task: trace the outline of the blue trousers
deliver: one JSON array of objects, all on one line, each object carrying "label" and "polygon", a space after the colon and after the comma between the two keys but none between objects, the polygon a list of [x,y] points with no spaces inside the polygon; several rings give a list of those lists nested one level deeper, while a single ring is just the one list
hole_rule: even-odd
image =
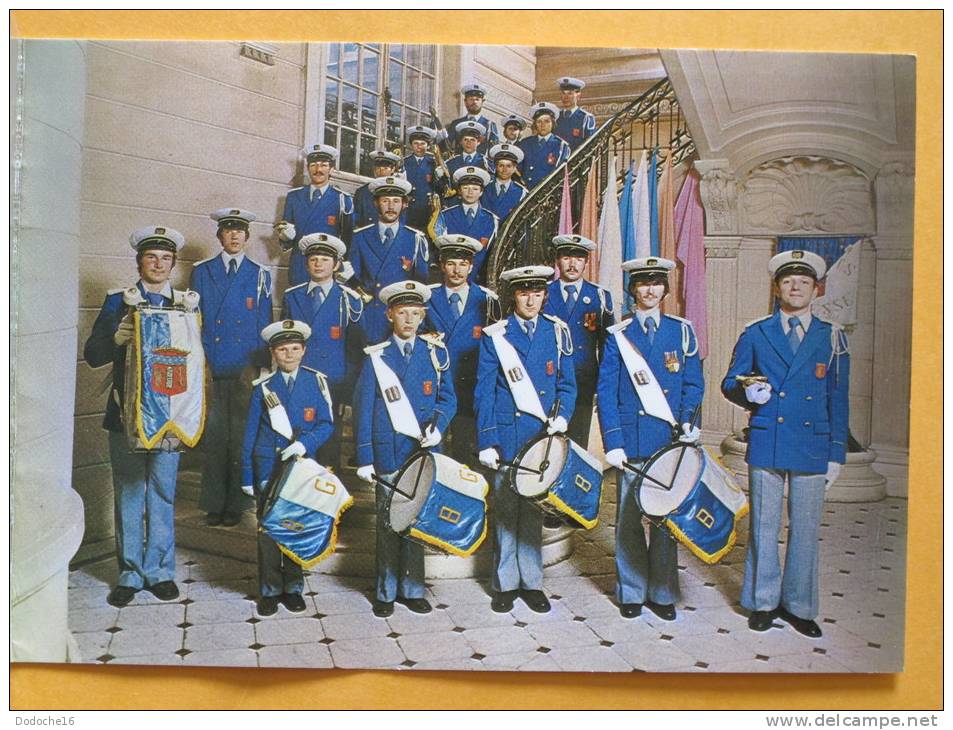
[{"label": "blue trousers", "polygon": [[543,586],[542,539],[543,513],[525,498],[518,495],[509,484],[510,469],[501,469],[494,475],[492,493],[492,511],[494,534],[493,572],[491,582],[494,591],[509,591],[518,589],[541,590]]},{"label": "blue trousers", "polygon": [[118,585],[139,589],[165,581],[174,580],[175,567],[174,500],[180,453],[167,451],[129,452],[125,434],[109,431],[109,440],[115,508],[115,532],[119,573]]},{"label": "blue trousers", "polygon": [[649,540],[647,544],[642,518],[643,514],[637,502],[634,487],[637,475],[627,469],[617,473],[616,571],[617,575],[616,598],[619,603],[644,603],[648,600],[660,604],[674,604],[679,598],[677,559],[677,543],[666,531],[653,525],[649,525]]},{"label": "blue trousers", "polygon": [[[794,615],[812,621],[818,614],[818,582],[819,568],[818,535],[824,499],[825,475],[773,470],[749,465],[750,517],[750,530],[741,600],[741,605],[748,610],[770,611],[781,605]],[[788,483],[788,507],[789,527],[783,577],[779,558],[778,539],[781,530],[785,479]]]},{"label": "blue trousers", "polygon": [[[398,597],[409,599],[424,597],[424,547],[418,543],[402,537],[389,528],[385,523],[385,511],[390,491],[377,483],[375,490],[377,518],[376,523],[376,600],[383,602],[392,602]],[[398,472],[379,475],[382,479],[392,482]]]}]

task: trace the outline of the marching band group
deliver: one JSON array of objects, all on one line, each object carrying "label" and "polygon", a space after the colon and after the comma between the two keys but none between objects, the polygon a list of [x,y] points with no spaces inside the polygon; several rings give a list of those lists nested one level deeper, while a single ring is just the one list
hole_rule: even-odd
[{"label": "marching band group", "polygon": [[[289,254],[289,282],[274,323],[271,273],[244,254],[254,214],[234,207],[214,212],[221,253],[194,265],[190,288],[200,296],[203,347],[211,376],[200,503],[209,526],[234,527],[284,461],[307,456],[340,473],[343,407],[352,406],[358,478],[375,485],[378,520],[374,615],[388,617],[398,602],[417,614],[431,611],[424,589],[424,547],[390,530],[386,518],[388,486],[408,459],[421,449],[439,450],[464,464],[476,455],[489,479],[493,540],[492,611],[509,612],[518,597],[537,613],[551,610],[543,585],[543,512],[511,488],[513,462],[528,443],[544,434],[564,434],[586,449],[595,399],[607,462],[617,470],[616,597],[622,617],[635,618],[644,607],[666,620],[675,620],[678,585],[675,542],[653,522],[646,540],[633,470],[666,444],[698,442],[697,413],[705,390],[696,336],[690,321],[660,312],[674,262],[655,257],[626,261],[635,314],[616,324],[610,292],[582,278],[594,242],[575,234],[554,237],[555,267],[532,264],[501,273],[513,304],[503,312],[497,293],[483,286],[487,259],[500,220],[595,131],[594,117],[576,106],[583,81],[562,78],[563,113],[547,102],[533,106],[533,137],[518,139],[526,124],[515,115],[504,119],[502,143],[495,124],[480,114],[485,91],[476,83],[463,88],[468,114],[452,123],[444,136],[460,153],[444,162],[427,150],[442,133],[419,125],[406,130],[412,153],[404,158],[384,150],[373,152],[375,179],[351,196],[329,182],[338,151],[320,143],[304,150],[310,184],[289,192],[276,235]],[[807,636],[817,636],[817,536],[824,493],[846,456],[848,359],[843,332],[811,315],[810,304],[827,269],[822,258],[804,250],[775,255],[770,264],[779,310],[743,331],[722,387],[725,397],[751,412],[749,450],[752,525],[741,600],[752,630],[764,631],[779,617]],[[121,289],[108,294],[84,350],[91,367],[113,364],[113,383],[106,412],[116,502],[119,578],[107,602],[123,607],[142,589],[164,600],[175,600],[173,503],[179,452],[162,448],[130,451],[123,436],[124,362],[135,335]],[[169,227],[152,226],[133,233],[142,302],[172,308],[181,297],[168,281],[185,238]],[[304,611],[302,569],[259,530],[259,616]],[[632,360],[644,358],[681,430],[645,412]],[[444,210],[446,232],[431,241],[425,233],[435,195],[460,202]],[[782,571],[776,547],[787,480],[791,537]],[[291,430],[276,429],[272,411],[281,404]],[[255,381],[248,374],[269,368]]]}]

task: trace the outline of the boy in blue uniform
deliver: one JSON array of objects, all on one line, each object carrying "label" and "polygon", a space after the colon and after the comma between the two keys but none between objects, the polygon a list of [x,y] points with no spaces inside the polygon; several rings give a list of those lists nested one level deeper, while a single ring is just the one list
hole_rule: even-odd
[{"label": "boy in blue uniform", "polygon": [[531,107],[534,135],[520,141],[519,146],[525,155],[519,170],[526,186],[530,191],[570,156],[570,148],[564,139],[552,133],[558,112],[554,105],[546,102],[541,102]]},{"label": "boy in blue uniform", "polygon": [[174,497],[180,453],[164,442],[152,450],[131,452],[128,447],[123,421],[124,385],[126,354],[134,335],[134,326],[124,296],[156,306],[170,307],[181,300],[184,293],[172,289],[169,280],[178,252],[186,243],[180,232],[163,226],[152,226],[135,231],[129,239],[136,255],[140,278],[133,290],[120,289],[109,291],[84,348],[84,358],[92,369],[112,364],[112,382],[102,425],[108,432],[116,518],[115,531],[119,575],[117,584],[108,595],[107,602],[114,607],[126,606],[139,590],[146,589],[162,601],[177,600],[179,591],[175,583]]},{"label": "boy in blue uniform", "polygon": [[321,144],[314,144],[304,149],[310,185],[290,190],[286,199],[282,218],[275,229],[283,248],[291,251],[288,270],[288,286],[306,282],[308,278],[303,259],[296,247],[302,236],[315,232],[330,233],[349,243],[352,229],[353,201],[350,195],[330,184],[330,175],[337,162],[339,152],[332,146]]},{"label": "boy in blue uniform", "polygon": [[499,141],[496,125],[482,114],[482,108],[485,98],[486,90],[482,85],[475,83],[463,85],[461,92],[464,97],[464,104],[467,110],[467,114],[452,121],[448,126],[447,137],[451,150],[459,153],[462,147],[458,132],[458,125],[468,121],[480,124],[485,129],[485,137],[477,150],[484,155],[488,149]]},{"label": "boy in blue uniform", "polygon": [[[460,123],[456,130],[456,136],[459,141],[461,152],[447,160],[447,167],[451,175],[463,166],[478,166],[489,171],[489,168],[485,154],[478,149],[487,129],[480,123],[468,120]],[[437,174],[442,172],[438,169]]]},{"label": "boy in blue uniform", "polygon": [[[815,619],[818,614],[818,534],[826,489],[835,481],[846,458],[848,434],[849,355],[846,337],[840,328],[811,314],[811,304],[827,268],[823,258],[811,252],[794,249],[777,255],[768,262],[779,310],[746,326],[737,343],[721,391],[730,401],[750,411],[747,456],[751,507],[750,529],[741,604],[751,612],[748,623],[752,631],[767,631],[776,617],[790,624],[797,632],[815,639],[823,635]],[[778,537],[781,529],[785,481],[788,485],[788,538],[783,575],[778,554]]]},{"label": "boy in blue uniform", "polygon": [[579,94],[585,86],[584,82],[578,79],[570,77],[561,77],[558,82],[561,94],[561,102],[562,106],[556,124],[555,133],[567,142],[572,152],[576,149],[595,132],[596,125],[594,115],[578,107]]},{"label": "boy in blue uniform", "polygon": [[403,158],[404,174],[411,187],[406,217],[407,225],[425,231],[431,216],[430,196],[435,194],[436,176],[435,178],[436,161],[434,155],[426,150],[435,139],[437,134],[433,129],[417,125],[410,128],[405,132],[413,153]]},{"label": "boy in blue uniform", "polygon": [[[355,192],[353,198],[354,209],[353,220],[353,226],[355,230],[362,227],[376,223],[378,219],[378,215],[373,196],[368,183],[358,188]],[[399,155],[382,149],[372,151],[369,156],[372,162],[374,178],[391,176],[395,174],[401,159]]]},{"label": "boy in blue uniform", "polygon": [[596,248],[595,242],[578,235],[560,235],[553,238],[559,280],[550,283],[545,311],[563,320],[569,327],[572,338],[577,395],[573,417],[569,425],[568,436],[586,449],[588,444],[598,367],[607,330],[614,322],[611,296],[608,291],[582,278],[589,254]]},{"label": "boy in blue uniform", "polygon": [[494,177],[484,191],[481,202],[484,207],[496,215],[500,222],[504,221],[513,209],[529,194],[525,187],[514,179],[524,156],[522,150],[514,144],[503,143],[495,146],[490,150],[490,156],[495,172]]},{"label": "boy in blue uniform", "polygon": [[340,440],[344,406],[350,403],[350,395],[356,376],[355,366],[361,343],[359,324],[363,311],[363,302],[355,291],[335,281],[335,273],[339,268],[346,251],[344,242],[330,234],[316,233],[302,237],[299,246],[309,272],[309,282],[286,290],[283,297],[282,318],[301,321],[309,325],[312,335],[307,339],[303,364],[320,372],[327,378],[335,408],[335,429],[333,434],[318,451],[318,462],[340,472]]},{"label": "boy in blue uniform", "polygon": [[457,412],[450,426],[448,454],[460,463],[469,463],[476,436],[473,402],[479,349],[483,328],[500,318],[499,301],[496,294],[488,289],[468,282],[475,254],[482,250],[480,242],[467,236],[456,234],[438,237],[435,242],[439,255],[443,284],[433,286],[425,329],[442,333],[450,358],[457,401]]},{"label": "boy in blue uniform", "polygon": [[[242,475],[243,491],[263,501],[265,487],[281,461],[303,457],[314,458],[316,451],[329,437],[333,429],[330,394],[326,380],[322,374],[301,364],[306,349],[305,343],[310,336],[310,328],[302,322],[286,320],[273,323],[262,330],[261,337],[267,342],[276,365],[276,370],[254,381],[243,446]],[[300,566],[282,553],[275,542],[260,530],[258,536],[259,597],[256,612],[263,617],[276,614],[279,602],[290,612],[299,613],[307,609],[303,596],[303,574]],[[292,439],[282,434],[282,424],[290,425]]]},{"label": "boy in blue uniform", "polygon": [[515,114],[511,114],[503,119],[503,142],[515,145],[520,139],[522,133],[526,126],[525,120]]},{"label": "boy in blue uniform", "polygon": [[249,235],[249,224],[257,218],[254,214],[235,208],[225,208],[212,213],[210,217],[218,223],[217,237],[222,247],[221,254],[194,264],[190,287],[201,295],[203,349],[212,374],[210,399],[202,444],[204,457],[199,507],[206,512],[206,523],[211,526],[235,527],[251,502],[241,490],[241,451],[249,400],[251,380],[257,375],[256,368],[270,365],[267,350],[260,345],[259,333],[272,319],[271,275],[266,269],[246,256],[244,251]]},{"label": "boy in blue uniform", "polygon": [[543,512],[511,488],[512,470],[510,466],[518,453],[528,442],[543,434],[565,433],[572,415],[576,394],[571,341],[568,327],[560,319],[542,313],[548,284],[555,271],[549,266],[528,266],[504,271],[500,276],[513,290],[514,309],[509,316],[485,329],[479,356],[475,402],[478,434],[479,462],[495,472],[492,490],[495,540],[491,584],[494,593],[490,607],[497,612],[509,612],[517,595],[535,612],[548,613],[551,605],[542,590],[543,570],[541,551]]},{"label": "boy in blue uniform", "polygon": [[355,391],[355,426],[357,446],[358,477],[367,482],[376,482],[377,530],[377,576],[373,614],[382,618],[392,615],[395,600],[415,613],[429,613],[432,609],[424,594],[424,554],[422,545],[396,535],[386,524],[387,488],[379,481],[392,482],[401,467],[417,449],[432,449],[438,445],[457,409],[448,354],[438,335],[416,335],[426,313],[425,303],[430,299],[430,289],[417,281],[399,281],[383,289],[379,297],[387,308],[387,317],[392,329],[391,336],[383,342],[364,348],[367,355]]},{"label": "boy in blue uniform", "polygon": [[[631,273],[629,290],[636,303],[636,315],[610,328],[605,344],[597,387],[600,423],[607,462],[617,469],[616,570],[617,574],[616,595],[622,617],[633,618],[640,615],[643,604],[662,619],[670,621],[676,618],[675,602],[679,597],[676,542],[666,531],[650,525],[648,546],[635,493],[636,474],[623,466],[626,461],[638,466],[660,448],[673,441],[672,425],[648,413],[636,389],[636,383],[644,384],[652,375],[660,387],[675,419],[682,424],[681,441],[696,443],[701,431],[690,422],[703,397],[704,384],[696,337],[691,322],[661,312],[659,307],[668,290],[668,273],[676,265],[668,259],[650,257],[623,262],[622,269]],[[650,372],[631,372],[625,361],[633,352],[642,356]]]},{"label": "boy in blue uniform", "polygon": [[[404,178],[392,177],[374,179],[370,184],[379,216],[378,223],[356,231],[348,256],[353,272],[353,280],[366,292],[377,295],[389,284],[410,278],[426,283],[429,276],[429,245],[423,233],[399,222],[411,191],[411,184]],[[361,325],[366,342],[373,344],[386,338],[390,331],[386,315],[386,308],[378,298],[367,303],[361,319]]]},{"label": "boy in blue uniform", "polygon": [[498,220],[496,216],[481,205],[480,201],[484,190],[490,179],[489,173],[481,167],[469,166],[460,168],[453,174],[453,180],[457,190],[460,203],[443,211],[442,216],[448,234],[461,234],[479,241],[482,248],[473,257],[473,269],[469,278],[472,283],[485,281],[484,266],[490,248],[494,243],[498,227]]}]

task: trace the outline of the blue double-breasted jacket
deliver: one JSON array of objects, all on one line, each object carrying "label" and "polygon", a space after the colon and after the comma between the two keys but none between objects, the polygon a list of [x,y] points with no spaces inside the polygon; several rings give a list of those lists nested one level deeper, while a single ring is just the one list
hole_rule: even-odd
[{"label": "blue double-breasted jacket", "polygon": [[296,235],[294,240],[282,245],[291,249],[288,277],[289,284],[294,285],[308,281],[308,276],[304,258],[297,245],[303,236],[313,233],[327,233],[338,237],[348,244],[351,239],[353,208],[353,201],[350,195],[342,191],[333,185],[329,185],[323,195],[318,199],[317,192],[312,200],[310,186],[295,188],[287,194],[282,220],[292,223],[295,227]]},{"label": "blue double-breasted jacket", "polygon": [[[533,438],[545,432],[546,424],[535,416],[518,410],[507,382],[491,334],[500,330],[519,355],[526,372],[536,389],[542,406],[547,415],[562,416],[567,422],[571,419],[576,399],[576,386],[574,369],[571,358],[572,346],[568,329],[564,323],[550,315],[539,314],[532,342],[518,323],[515,313],[485,329],[480,348],[474,404],[476,413],[478,446],[480,450],[495,448],[503,460],[512,461],[520,449]],[[559,401],[558,411],[553,414],[552,410],[557,397]]]},{"label": "blue double-breasted jacket", "polygon": [[504,194],[499,196],[497,188],[497,182],[495,177],[484,191],[480,201],[485,208],[496,215],[502,223],[510,213],[523,199],[528,193],[527,189],[522,185],[511,179]]},{"label": "blue double-breasted jacket", "polygon": [[[732,402],[750,411],[747,460],[752,466],[814,474],[826,473],[828,462],[845,463],[849,425],[849,356],[846,336],[840,328],[814,316],[797,350],[794,355],[782,328],[781,313],[777,313],[746,326],[736,344],[728,372],[722,383],[722,392]],[[735,379],[737,375],[765,375],[772,388],[768,402],[762,405],[749,403],[745,396],[743,384]]]},{"label": "blue double-breasted jacket", "polygon": [[555,134],[565,140],[573,152],[577,148],[595,132],[596,124],[595,116],[579,107],[573,111],[561,110],[554,129]]},{"label": "blue double-breasted jacket", "polygon": [[447,208],[442,213],[443,220],[448,234],[460,234],[468,236],[480,242],[483,249],[475,253],[473,257],[473,268],[469,277],[469,282],[481,282],[485,280],[483,269],[491,246],[495,241],[499,221],[497,217],[478,202],[475,214],[472,221],[468,217],[462,204]]},{"label": "blue double-breasted jacket", "polygon": [[[599,420],[606,452],[622,447],[629,459],[645,459],[672,440],[673,430],[669,423],[646,413],[621,356],[614,334],[610,333],[606,339],[597,385]],[[695,334],[690,321],[661,313],[658,327],[651,345],[645,332],[635,316],[621,324],[625,338],[642,354],[662,389],[673,415],[679,424],[689,422],[703,397],[704,383]]]},{"label": "blue double-breasted jacket", "polygon": [[598,371],[598,364],[606,334],[606,328],[614,323],[611,295],[608,291],[590,282],[580,279],[576,284],[578,294],[574,306],[565,302],[559,280],[550,283],[547,301],[544,307],[545,312],[552,314],[565,322],[569,326],[573,345],[573,360],[576,373],[577,387],[581,390],[584,386],[593,389]]},{"label": "blue double-breasted jacket", "polygon": [[565,140],[555,134],[551,134],[545,141],[539,135],[534,135],[522,140],[518,144],[524,154],[524,158],[519,168],[523,181],[530,191],[558,166],[567,160],[570,154],[570,149]]},{"label": "blue double-breasted jacket", "polygon": [[486,116],[482,115],[474,119],[468,114],[454,120],[447,126],[448,142],[452,151],[459,152],[461,149],[456,136],[456,128],[458,124],[472,120],[478,122],[488,131],[478,146],[477,151],[484,154],[499,141],[499,137],[497,129],[496,123],[489,120]]}]

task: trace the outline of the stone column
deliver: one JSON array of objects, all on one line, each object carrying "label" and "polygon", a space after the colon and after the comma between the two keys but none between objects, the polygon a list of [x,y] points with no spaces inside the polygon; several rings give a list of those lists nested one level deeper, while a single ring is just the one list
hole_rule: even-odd
[{"label": "stone column", "polygon": [[16,661],[63,661],[73,656],[67,622],[68,565],[82,538],[84,527],[83,504],[71,485],[74,401],[77,354],[78,288],[77,280],[80,222],[80,197],[86,81],[85,45],[74,41],[17,40],[12,47],[11,67],[16,71],[11,102],[11,120],[13,161],[11,243],[15,298],[13,306],[14,347],[11,513],[11,658]]},{"label": "stone column", "polygon": [[877,234],[874,240],[876,255],[876,288],[871,401],[870,445],[877,455],[875,469],[888,478],[888,493],[892,496],[907,496],[907,480],[912,319],[914,299],[910,295],[912,291],[913,205],[914,181],[912,160],[894,160],[883,165],[874,181],[877,218]]}]

